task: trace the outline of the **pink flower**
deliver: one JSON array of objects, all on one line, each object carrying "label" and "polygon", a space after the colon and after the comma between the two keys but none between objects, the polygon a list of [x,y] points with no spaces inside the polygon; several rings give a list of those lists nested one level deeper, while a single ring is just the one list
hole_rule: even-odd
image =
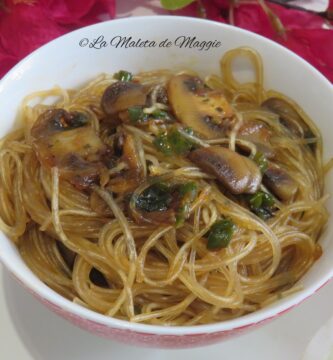
[{"label": "pink flower", "polygon": [[267,16],[259,5],[244,5],[240,6],[236,13],[236,25],[265,36],[278,42],[298,54],[314,66],[333,82],[333,29],[325,29],[325,26],[328,22],[323,18],[313,13],[287,8],[274,4],[269,4],[269,6],[280,19],[286,31],[285,38],[279,36],[273,28]]},{"label": "pink flower", "polygon": [[[333,23],[316,14],[304,11],[288,8],[275,4],[266,1],[266,4],[274,13],[282,23],[285,30],[285,37],[279,35],[272,25],[271,21],[260,5],[255,1],[240,2],[234,9],[234,25],[262,35],[275,41],[283,45],[296,53],[308,61],[333,82]],[[203,0],[202,3],[207,9],[207,17],[210,19],[225,22],[229,22],[229,16],[230,4],[228,0]],[[191,5],[182,11],[183,15],[187,10],[193,16],[194,5]],[[330,4],[328,10],[333,18],[333,0],[330,0]]]},{"label": "pink flower", "polygon": [[113,18],[115,14],[115,0],[10,0],[6,0],[4,9],[0,9],[0,78],[16,63],[21,59],[37,48],[51,40],[77,28],[98,22],[100,14],[107,14]]}]

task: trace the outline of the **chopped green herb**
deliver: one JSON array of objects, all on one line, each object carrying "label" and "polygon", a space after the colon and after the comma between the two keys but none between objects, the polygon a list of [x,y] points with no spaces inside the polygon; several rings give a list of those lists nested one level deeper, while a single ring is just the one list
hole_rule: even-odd
[{"label": "chopped green herb", "polygon": [[273,213],[274,209],[275,201],[273,196],[272,195],[262,191],[258,191],[258,192],[249,197],[249,202],[251,210],[262,219],[265,220],[271,217]]},{"label": "chopped green herb", "polygon": [[187,134],[192,135],[194,135],[194,132],[192,128],[190,127],[185,127],[184,130]]},{"label": "chopped green herb", "polygon": [[163,211],[167,210],[172,200],[172,196],[169,188],[166,184],[160,183],[155,183],[143,191],[137,198],[135,202],[137,207],[141,210],[149,212],[158,211]]},{"label": "chopped green herb", "polygon": [[[172,128],[167,132],[162,133],[156,137],[153,143],[157,149],[166,155],[170,156],[175,154],[178,155],[182,155],[188,153],[192,148],[194,144],[180,133],[177,128]],[[185,129],[186,132],[190,131]]]},{"label": "chopped green herb", "polygon": [[178,189],[179,192],[181,196],[183,196],[190,195],[191,197],[196,196],[197,192],[197,184],[194,182],[186,182],[188,183],[181,184]]},{"label": "chopped green herb", "polygon": [[276,204],[275,203],[274,197],[270,194],[264,192],[263,199],[263,206],[268,207],[272,207]]},{"label": "chopped green herb", "polygon": [[153,117],[159,119],[167,120],[171,120],[172,119],[170,114],[166,111],[162,110],[155,110],[152,114]]},{"label": "chopped green herb", "polygon": [[181,202],[176,215],[176,226],[178,227],[182,225],[189,215],[190,210],[192,202],[194,201],[197,196],[198,190],[197,184],[193,182],[189,182],[180,185],[177,190],[178,190],[180,196],[182,197]]},{"label": "chopped green herb", "polygon": [[176,227],[180,227],[189,216],[191,205],[197,196],[198,189],[196,183],[190,182],[179,184],[169,185],[160,182],[156,182],[142,192],[135,200],[136,207],[140,210],[148,212],[165,211],[171,207],[175,212],[176,222]]},{"label": "chopped green herb", "polygon": [[[250,204],[254,207],[270,207],[274,206],[275,202],[273,196],[270,194],[262,191],[258,191],[257,193],[252,196],[250,200]],[[256,199],[258,200],[254,200],[255,199]],[[257,206],[255,205],[258,204]]]},{"label": "chopped green herb", "polygon": [[177,212],[176,219],[176,226],[177,228],[181,227],[184,223],[190,210],[190,204],[187,203],[179,207]]},{"label": "chopped green herb", "polygon": [[255,155],[253,159],[254,161],[258,166],[261,171],[261,173],[263,173],[267,170],[268,166],[268,162],[264,154],[258,151]]},{"label": "chopped green herb", "polygon": [[146,119],[147,117],[147,115],[143,112],[143,108],[140,106],[134,106],[128,108],[128,112],[130,120],[130,121],[135,123]]},{"label": "chopped green herb", "polygon": [[250,202],[250,206],[255,209],[261,207],[263,199],[263,192],[260,191],[254,194],[254,195],[250,197],[249,202]]},{"label": "chopped green herb", "polygon": [[259,217],[263,220],[266,220],[272,217],[272,211],[268,210],[270,209],[262,208],[255,208],[257,209],[253,209],[253,212]]},{"label": "chopped green herb", "polygon": [[169,142],[167,133],[162,133],[156,137],[153,142],[154,146],[161,152],[169,156],[173,154],[173,150]]},{"label": "chopped green herb", "polygon": [[124,81],[126,82],[131,81],[133,77],[132,73],[129,72],[124,70],[120,70],[120,71],[114,74],[114,78],[120,81]]},{"label": "chopped green herb", "polygon": [[216,221],[211,227],[208,233],[207,242],[207,248],[210,250],[214,250],[227,247],[229,244],[232,238],[235,228],[235,226],[231,219],[222,219],[217,221]]},{"label": "chopped green herb", "polygon": [[168,133],[167,137],[172,149],[174,153],[180,155],[188,152],[192,148],[192,144],[190,141],[180,134],[177,129],[173,129]]}]

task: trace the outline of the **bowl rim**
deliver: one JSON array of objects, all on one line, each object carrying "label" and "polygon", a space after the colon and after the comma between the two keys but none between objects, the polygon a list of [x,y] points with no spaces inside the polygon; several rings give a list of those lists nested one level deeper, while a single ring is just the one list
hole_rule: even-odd
[{"label": "bowl rim", "polygon": [[[179,336],[207,334],[235,330],[263,322],[280,315],[290,309],[299,304],[313,294],[333,278],[333,267],[316,282],[307,288],[287,297],[284,302],[278,301],[269,306],[246,315],[231,320],[203,325],[187,326],[172,326],[152,325],[132,322],[109,317],[88,309],[64,298],[42,282],[38,277],[29,270],[33,278],[28,277],[26,271],[22,272],[18,271],[8,259],[5,255],[0,252],[0,262],[26,287],[38,296],[55,305],[67,312],[89,321],[112,328],[146,334]],[[63,40],[86,30],[99,28],[103,29],[111,24],[134,22],[138,22],[138,26],[151,21],[163,21],[186,22],[192,25],[209,26],[213,26],[220,30],[226,29],[233,32],[244,34],[248,37],[262,41],[302,63],[308,71],[312,72],[327,89],[333,93],[333,87],[330,81],[309,63],[299,56],[283,46],[273,41],[255,33],[231,25],[209,20],[183,16],[167,15],[152,15],[150,16],[137,16],[110,20],[83,27],[63,35],[47,43],[34,51],[19,62],[0,80],[0,96],[6,87],[6,84],[11,82],[11,76],[15,73],[33,58],[37,56],[41,50],[55,45]],[[2,233],[8,242],[10,240],[3,232]]]}]

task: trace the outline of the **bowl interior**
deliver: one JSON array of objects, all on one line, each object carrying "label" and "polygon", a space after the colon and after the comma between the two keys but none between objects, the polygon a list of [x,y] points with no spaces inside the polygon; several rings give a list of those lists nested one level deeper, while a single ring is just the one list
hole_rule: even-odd
[{"label": "bowl interior", "polygon": [[[235,47],[246,46],[254,48],[261,54],[264,65],[264,87],[280,91],[297,101],[302,107],[315,121],[321,130],[324,138],[325,160],[333,156],[333,144],[331,140],[333,91],[332,85],[312,67],[301,59],[284,48],[259,36],[233,27],[196,19],[176,17],[144,17],[125,19],[107,22],[81,29],[58,39],[39,49],[12,69],[0,83],[1,120],[0,125],[0,137],[6,134],[13,126],[19,105],[24,96],[34,91],[48,89],[56,85],[67,88],[80,86],[103,72],[112,72],[123,69],[135,72],[146,70],[165,68],[177,69],[190,68],[204,75],[219,73],[219,62],[224,52]],[[333,241],[333,227],[330,222],[321,240],[324,251],[322,256],[301,281],[304,286],[303,290],[264,309],[235,320],[223,323],[190,328],[186,329],[162,328],[139,324],[131,324],[99,315],[67,301],[40,282],[25,265],[19,256],[15,247],[4,235],[0,233],[0,259],[22,282],[42,296],[81,316],[115,326],[126,326],[143,331],[162,333],[179,334],[186,332],[195,333],[203,327],[208,331],[228,329],[258,321],[271,316],[299,302],[312,293],[333,275]],[[193,37],[200,41],[221,41],[221,46],[207,51],[194,48],[181,48],[173,45],[169,48],[153,47],[148,48],[132,47],[128,48],[109,46],[98,49],[79,45],[82,38],[92,41],[103,35],[108,42],[116,36],[160,42],[168,38],[173,43],[178,36]],[[234,71],[241,80],[253,77],[250,64],[239,62]],[[333,177],[331,173],[327,178],[326,187],[328,192],[333,191]],[[331,198],[327,203],[328,210],[333,213],[333,202]]]}]

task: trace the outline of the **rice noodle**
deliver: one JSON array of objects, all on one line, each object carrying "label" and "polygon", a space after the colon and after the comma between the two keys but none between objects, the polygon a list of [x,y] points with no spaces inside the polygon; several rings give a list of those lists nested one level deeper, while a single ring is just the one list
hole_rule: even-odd
[{"label": "rice noodle", "polygon": [[[80,190],[61,177],[58,167],[48,169],[41,165],[31,142],[30,130],[38,116],[47,109],[61,107],[69,111],[83,111],[90,116],[95,133],[103,134],[101,98],[106,88],[115,81],[111,75],[103,74],[76,91],[56,88],[28,95],[23,101],[19,112],[20,128],[10,133],[0,141],[0,228],[16,243],[25,262],[40,279],[56,291],[79,305],[106,315],[137,322],[174,326],[204,324],[231,319],[256,310],[299,289],[299,281],[321,253],[318,241],[329,216],[324,204],[328,197],[323,192],[325,175],[333,166],[332,160],[322,166],[322,141],[320,131],[299,106],[283,95],[263,88],[263,65],[260,57],[253,49],[242,48],[229,51],[221,61],[221,76],[213,75],[206,78],[206,85],[223,93],[237,114],[237,120],[229,136],[203,140],[196,134],[190,135],[179,126],[179,131],[187,140],[200,147],[219,145],[235,150],[241,146],[252,158],[257,152],[257,143],[239,138],[239,130],[244,121],[258,120],[266,124],[277,134],[272,145],[276,154],[274,161],[290,173],[298,185],[298,192],[291,201],[276,201],[277,211],[271,219],[263,221],[217,184],[215,177],[199,168],[184,156],[166,156],[154,147],[153,142],[160,128],[156,125],[144,129],[134,124],[122,125],[122,131],[134,136],[142,177],[133,195],[137,196],[154,182],[174,183],[193,181],[198,185],[198,195],[189,208],[189,216],[181,227],[150,223],[135,223],[132,215],[137,211],[134,203],[122,195],[116,196],[110,187],[96,184],[87,191]],[[287,137],[277,115],[261,108],[260,103],[271,96],[287,100],[302,117],[313,134],[309,139],[297,141]],[[205,236],[214,222],[223,217],[231,219],[237,227],[229,246],[212,252],[208,250]],[[144,112],[150,113],[158,109],[171,109],[156,101],[157,91],[167,83],[173,73],[165,70],[137,74],[134,80],[155,89],[151,95],[151,107]],[[254,81],[243,83],[237,81],[232,70],[233,63],[238,56],[249,58],[254,70]],[[128,164],[123,160],[108,172],[112,179],[128,169]],[[91,205],[92,195],[99,206],[95,212]],[[46,105],[45,100],[56,97],[55,105]],[[64,248],[73,260],[71,264],[64,258]],[[112,144],[113,136],[103,132],[105,138]],[[316,144],[314,153],[308,144]],[[96,272],[100,282],[92,279]]]}]

